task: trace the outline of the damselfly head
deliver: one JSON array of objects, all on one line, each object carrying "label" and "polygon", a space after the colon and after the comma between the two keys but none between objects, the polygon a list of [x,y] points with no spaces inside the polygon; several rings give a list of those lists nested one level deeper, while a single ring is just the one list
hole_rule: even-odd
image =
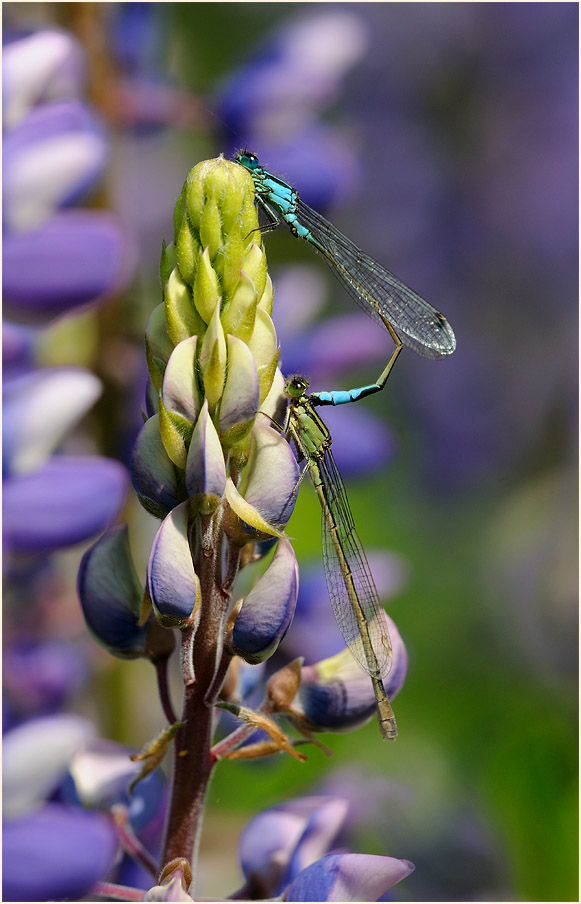
[{"label": "damselfly head", "polygon": [[285,385],[285,392],[290,400],[297,399],[306,394],[309,388],[309,382],[305,377],[298,375],[291,375],[288,379]]},{"label": "damselfly head", "polygon": [[257,155],[245,149],[241,149],[234,155],[234,161],[250,170],[256,169],[259,165],[259,161]]}]

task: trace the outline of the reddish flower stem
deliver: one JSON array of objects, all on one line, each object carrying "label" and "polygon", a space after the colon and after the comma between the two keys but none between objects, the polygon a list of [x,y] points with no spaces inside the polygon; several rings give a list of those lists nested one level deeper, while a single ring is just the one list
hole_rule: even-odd
[{"label": "reddish flower stem", "polygon": [[[191,864],[194,877],[206,796],[212,772],[216,762],[211,752],[214,723],[214,699],[219,690],[215,676],[221,665],[223,670],[222,648],[225,616],[228,603],[220,589],[220,546],[216,534],[217,522],[203,516],[200,520],[201,532],[201,545],[195,561],[201,589],[200,618],[193,643],[193,628],[183,630],[182,643],[193,666],[194,682],[185,684],[182,718],[183,725],[177,733],[175,742],[172,790],[162,865],[176,858],[184,858]],[[185,682],[191,681],[191,674],[184,677]]]}]

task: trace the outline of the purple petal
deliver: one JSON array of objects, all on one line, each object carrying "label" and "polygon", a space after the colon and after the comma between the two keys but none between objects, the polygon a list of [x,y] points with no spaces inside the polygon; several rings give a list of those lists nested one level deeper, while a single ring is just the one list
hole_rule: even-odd
[{"label": "purple petal", "polygon": [[3,745],[3,813],[5,818],[10,819],[22,817],[39,806],[51,794],[61,781],[75,752],[95,735],[91,722],[74,715],[59,715],[32,719],[6,733]]},{"label": "purple petal", "polygon": [[163,518],[177,503],[177,475],[175,466],[167,454],[161,438],[158,414],[154,414],[143,426],[136,440],[131,459],[131,474],[134,488],[146,510],[156,517]]},{"label": "purple petal", "polygon": [[263,661],[272,655],[283,638],[292,620],[297,599],[299,578],[298,567],[292,546],[285,538],[279,540],[276,552],[270,565],[246,597],[235,622],[232,634],[232,646],[236,653],[248,662],[255,663]]},{"label": "purple petal", "polygon": [[412,873],[415,867],[410,861],[365,854],[338,854],[328,856],[306,868],[290,885],[285,896],[286,901],[320,902],[333,901],[376,901],[397,883]]},{"label": "purple petal", "polygon": [[53,213],[56,208],[80,199],[91,187],[102,172],[108,156],[108,143],[94,116],[79,102],[64,102],[44,106],[32,111],[14,131],[6,136],[3,147],[4,222],[9,230],[22,231],[37,227]]},{"label": "purple petal", "polygon": [[198,577],[195,572],[188,537],[188,519],[189,501],[187,500],[174,508],[166,517],[154,537],[149,559],[147,573],[148,590],[158,618],[162,624],[169,626],[189,623],[197,604],[197,616],[199,617],[200,586]]},{"label": "purple petal", "polygon": [[87,626],[96,640],[114,655],[124,658],[132,658],[143,655],[146,642],[147,628],[139,624],[140,608],[143,590],[135,572],[129,545],[127,524],[113,527],[85,552],[80,563],[78,577],[78,592]]},{"label": "purple petal", "polygon": [[337,837],[343,826],[349,807],[348,802],[344,799],[337,797],[322,802],[320,806],[313,811],[310,816],[302,836],[296,847],[289,864],[285,879],[285,884],[300,874],[301,871],[327,853],[335,842]]},{"label": "purple petal", "polygon": [[246,502],[253,506],[268,523],[281,528],[285,526],[293,511],[296,498],[295,490],[299,476],[299,469],[289,445],[279,433],[268,426],[257,423],[253,431],[250,458],[240,491]]},{"label": "purple petal", "polygon": [[207,398],[201,410],[194,429],[187,456],[185,479],[187,491],[190,497],[194,497],[198,495],[212,495],[216,497],[216,502],[223,494],[226,482],[226,471],[224,459],[224,453],[214,424],[209,414]]},{"label": "purple petal", "polygon": [[38,641],[25,639],[9,642],[4,651],[4,683],[7,700],[16,713],[28,716],[36,714],[47,714],[63,708],[65,702],[72,694],[76,695],[86,680],[89,672],[89,665],[86,650],[83,644],[58,639]]},{"label": "purple petal", "polygon": [[249,892],[259,897],[271,897],[279,893],[290,862],[301,839],[315,827],[320,842],[309,840],[310,853],[317,851],[321,853],[334,837],[344,815],[344,803],[339,799],[314,796],[291,800],[257,814],[247,825],[242,834],[239,845],[240,860]]},{"label": "purple petal", "polygon": [[13,42],[4,48],[2,63],[3,83],[2,87],[4,124],[9,128],[14,127],[31,107],[43,100],[78,96],[82,90],[84,82],[84,62],[82,48],[70,34],[53,29],[47,29]]},{"label": "purple petal", "polygon": [[88,894],[97,881],[105,878],[114,862],[118,846],[112,822],[102,815],[59,805],[49,805],[39,812],[22,820],[5,823],[3,829],[3,899],[11,901],[81,900]]},{"label": "purple petal", "polygon": [[63,456],[52,457],[44,467],[33,473],[6,481],[3,490],[3,525],[5,542],[13,551],[33,553],[49,551],[81,542],[102,531],[116,518],[124,501],[128,481],[125,469],[115,461],[97,457]]},{"label": "purple petal", "polygon": [[5,309],[18,319],[44,320],[96,300],[120,288],[132,266],[133,252],[119,220],[111,214],[95,211],[89,212],[73,211],[59,214],[41,228],[32,232],[4,236],[3,263],[3,285]]},{"label": "purple petal", "polygon": [[56,449],[74,424],[78,422],[92,406],[101,393],[103,385],[93,373],[80,368],[58,368],[54,367],[30,372],[4,382],[3,391],[4,416],[3,422],[4,472],[11,471],[20,474],[27,473],[43,465],[50,453]]}]

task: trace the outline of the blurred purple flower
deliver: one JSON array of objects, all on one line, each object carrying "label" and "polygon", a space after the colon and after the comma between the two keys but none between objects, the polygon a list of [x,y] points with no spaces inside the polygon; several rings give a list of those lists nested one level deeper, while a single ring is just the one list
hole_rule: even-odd
[{"label": "blurred purple flower", "polygon": [[104,458],[51,455],[71,428],[85,413],[100,393],[100,382],[91,374],[80,369],[57,368],[26,374],[4,384],[5,413],[3,428],[5,453],[3,495],[3,535],[6,548],[14,552],[46,552],[87,539],[105,528],[117,515],[124,501],[128,480],[125,470],[119,463]]},{"label": "blurred purple flower", "polygon": [[339,798],[323,797],[307,797],[293,799],[259,813],[251,819],[243,831],[239,844],[240,860],[246,882],[243,892],[248,896],[263,898],[273,897],[280,894],[288,883],[304,868],[318,859],[328,851],[339,831],[347,811],[346,802]]},{"label": "blurred purple flower", "polygon": [[114,824],[108,815],[113,805],[125,805],[133,829],[149,848],[157,849],[160,843],[166,802],[161,774],[157,771],[140,782],[129,800],[128,785],[141,766],[128,760],[131,750],[120,745],[98,740],[90,722],[75,716],[61,715],[35,719],[7,733],[4,740],[3,803],[4,899],[20,901],[73,900],[83,898],[97,881],[110,878],[119,845]]},{"label": "blurred purple flower", "polygon": [[82,48],[70,34],[54,29],[49,29],[16,39],[7,44],[3,51],[2,67],[3,83],[3,123],[6,128],[12,129],[29,110],[40,103],[56,99],[78,98],[84,89],[85,77],[85,64]]},{"label": "blurred purple flower", "polygon": [[[347,73],[364,54],[368,43],[368,33],[362,18],[349,11],[338,9],[304,15],[279,29],[248,63],[229,76],[219,92],[217,103],[219,114],[231,134],[260,156],[266,164],[298,188],[309,204],[325,209],[338,199],[348,198],[358,183],[359,169],[351,143],[338,129],[320,123],[319,116],[338,96]],[[236,149],[232,143],[227,150],[231,153]]]},{"label": "blurred purple flower", "polygon": [[298,875],[287,890],[285,897],[285,901],[378,901],[397,883],[411,874],[415,867],[410,861],[373,855],[345,853],[341,854],[329,855],[313,864]]},{"label": "blurred purple flower", "polygon": [[36,641],[27,637],[5,643],[3,654],[3,679],[5,698],[11,718],[27,718],[36,713],[48,714],[61,710],[72,694],[82,686],[89,673],[87,652],[82,646],[63,639],[48,639],[44,641]]},{"label": "blurred purple flower", "polygon": [[13,477],[3,487],[3,518],[4,542],[12,552],[44,553],[80,542],[100,532],[116,518],[123,504],[128,484],[127,474],[123,466],[114,461],[94,456],[79,457],[61,455],[53,457],[44,465],[32,473]]},{"label": "blurred purple flower", "polygon": [[86,896],[98,880],[107,875],[115,860],[118,844],[112,822],[100,814],[48,803],[43,809],[21,819],[5,823],[3,829],[3,899],[13,901],[80,900]]},{"label": "blurred purple flower", "polygon": [[63,212],[58,210],[82,198],[101,174],[108,156],[108,145],[103,131],[95,116],[78,100],[70,100],[83,89],[78,70],[80,50],[75,41],[64,33],[47,31],[15,41],[7,47],[3,59],[4,87],[4,146],[3,171],[4,203],[3,286],[5,311],[17,319],[45,321],[63,312],[102,298],[121,287],[134,265],[130,239],[116,217],[103,211]]},{"label": "blurred purple flower", "polygon": [[3,256],[3,285],[5,310],[16,319],[26,318],[35,321],[45,322],[62,313],[104,298],[107,294],[120,287],[128,275],[127,236],[117,219],[111,214],[99,211],[89,212],[72,211],[54,215],[47,224],[30,232],[4,235]]},{"label": "blurred purple flower", "polygon": [[79,101],[68,101],[43,105],[31,111],[13,131],[7,133],[3,145],[3,216],[4,226],[11,231],[23,231],[41,224],[57,207],[66,206],[78,200],[91,189],[102,173],[109,153],[108,143],[102,129],[95,116]]},{"label": "blurred purple flower", "polygon": [[411,863],[390,858],[345,853],[326,856],[341,829],[347,813],[347,804],[343,799],[330,797],[306,797],[289,801],[258,814],[247,824],[240,841],[240,857],[246,883],[235,897],[270,898],[281,894],[284,900],[324,901],[333,900],[376,900],[397,882],[414,871]]},{"label": "blurred purple flower", "polygon": [[276,136],[288,136],[301,130],[337,98],[345,74],[365,53],[368,38],[367,31],[361,18],[348,11],[334,9],[330,11],[310,13],[282,27],[256,55],[254,59],[229,77],[221,91],[220,112],[230,128],[239,133],[270,134]]}]

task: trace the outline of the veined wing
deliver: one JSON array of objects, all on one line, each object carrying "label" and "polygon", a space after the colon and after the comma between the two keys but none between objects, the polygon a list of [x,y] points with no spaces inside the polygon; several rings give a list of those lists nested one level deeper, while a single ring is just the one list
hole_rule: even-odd
[{"label": "veined wing", "polygon": [[[391,645],[384,618],[380,614],[381,606],[366,556],[356,531],[344,486],[331,453],[327,451],[323,457],[317,461],[323,480],[323,491],[326,502],[322,515],[322,540],[324,568],[330,597],[336,621],[347,646],[363,669],[371,675],[385,677],[391,668]],[[363,616],[363,626],[355,610],[343,571],[345,564],[352,577],[352,585]]]},{"label": "veined wing", "polygon": [[353,243],[320,214],[298,197],[296,207],[298,221],[310,230],[316,246],[328,261],[337,277],[348,292],[361,307],[381,325],[385,326],[379,313],[381,311],[405,344],[420,355],[435,359],[451,354],[456,349],[456,340],[452,329],[445,317],[426,301]]}]

